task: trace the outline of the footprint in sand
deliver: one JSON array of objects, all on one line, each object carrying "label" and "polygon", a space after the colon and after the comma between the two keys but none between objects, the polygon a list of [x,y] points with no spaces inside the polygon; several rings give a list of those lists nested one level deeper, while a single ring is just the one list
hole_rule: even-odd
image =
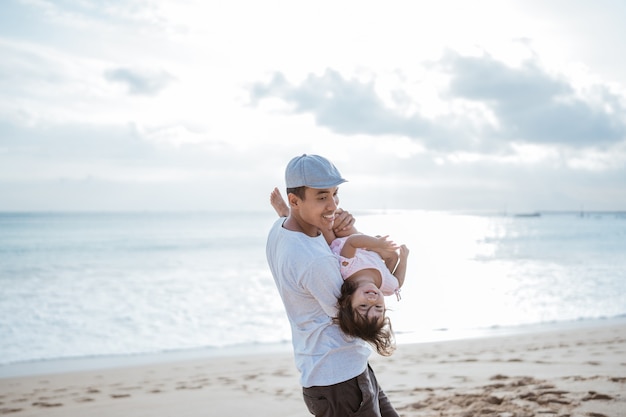
[{"label": "footprint in sand", "polygon": [[290,375],[288,370],[281,369],[272,373],[272,375],[282,377],[287,377]]},{"label": "footprint in sand", "polygon": [[182,385],[175,388],[178,390],[193,390],[202,389],[203,387],[203,385],[198,385],[194,386],[188,385]]},{"label": "footprint in sand", "polygon": [[95,401],[93,398],[85,397],[81,397],[83,398],[76,398],[75,401],[81,403],[83,403]]},{"label": "footprint in sand", "polygon": [[33,406],[46,408],[55,407],[59,407],[64,405],[61,403],[51,403],[40,401],[32,403]]},{"label": "footprint in sand", "polygon": [[589,391],[587,396],[586,394],[586,396],[582,398],[582,401],[596,400],[611,400],[614,398],[610,396],[605,394],[598,393],[594,391]]},{"label": "footprint in sand", "polygon": [[27,402],[31,399],[27,398],[19,398],[12,401],[13,402],[17,402],[15,403],[23,402]]},{"label": "footprint in sand", "polygon": [[22,411],[22,409],[20,408],[0,408],[0,414],[7,414],[14,413]]}]

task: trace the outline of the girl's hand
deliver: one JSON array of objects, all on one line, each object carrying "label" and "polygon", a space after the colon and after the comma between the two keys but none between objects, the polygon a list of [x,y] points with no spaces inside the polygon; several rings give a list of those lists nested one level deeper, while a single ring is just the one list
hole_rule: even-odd
[{"label": "girl's hand", "polygon": [[388,239],[388,235],[384,236],[376,236],[377,244],[372,250],[378,253],[383,257],[391,254],[396,252],[401,246],[392,241]]}]

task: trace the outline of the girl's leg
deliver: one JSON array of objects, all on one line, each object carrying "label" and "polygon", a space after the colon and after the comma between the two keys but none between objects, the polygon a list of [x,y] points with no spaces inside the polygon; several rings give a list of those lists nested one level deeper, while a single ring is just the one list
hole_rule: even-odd
[{"label": "girl's leg", "polygon": [[383,260],[385,264],[391,273],[393,274],[394,272],[397,267],[399,257],[397,252],[394,251],[387,254],[383,257]]},{"label": "girl's leg", "polygon": [[396,268],[393,274],[398,280],[400,287],[403,285],[405,278],[406,273],[409,250],[405,245],[401,245],[399,249],[399,260]]},{"label": "girl's leg", "polygon": [[288,217],[290,211],[278,188],[274,188],[270,195],[270,202],[272,206],[280,217]]}]

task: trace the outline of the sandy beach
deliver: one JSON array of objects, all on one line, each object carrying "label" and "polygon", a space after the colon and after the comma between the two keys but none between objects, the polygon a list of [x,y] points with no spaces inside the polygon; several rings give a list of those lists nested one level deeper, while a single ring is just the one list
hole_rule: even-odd
[{"label": "sandy beach", "polygon": [[[494,416],[503,417],[560,416],[615,417],[626,416],[626,320],[619,319],[563,326],[551,326],[507,335],[440,342],[401,345],[390,359],[373,355],[371,363],[382,386],[402,417],[450,416]],[[290,353],[264,353],[235,356],[202,358],[84,371],[0,378],[0,414],[17,417],[38,416],[115,416],[136,417],[151,416],[292,417],[309,415],[302,400],[297,374]]]}]

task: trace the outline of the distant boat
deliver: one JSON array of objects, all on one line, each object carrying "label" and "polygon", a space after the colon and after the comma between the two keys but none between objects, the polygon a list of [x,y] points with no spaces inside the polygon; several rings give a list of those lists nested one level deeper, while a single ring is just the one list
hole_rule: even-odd
[{"label": "distant boat", "polygon": [[530,213],[520,213],[513,215],[516,217],[540,217],[542,213],[538,212],[532,212]]}]

